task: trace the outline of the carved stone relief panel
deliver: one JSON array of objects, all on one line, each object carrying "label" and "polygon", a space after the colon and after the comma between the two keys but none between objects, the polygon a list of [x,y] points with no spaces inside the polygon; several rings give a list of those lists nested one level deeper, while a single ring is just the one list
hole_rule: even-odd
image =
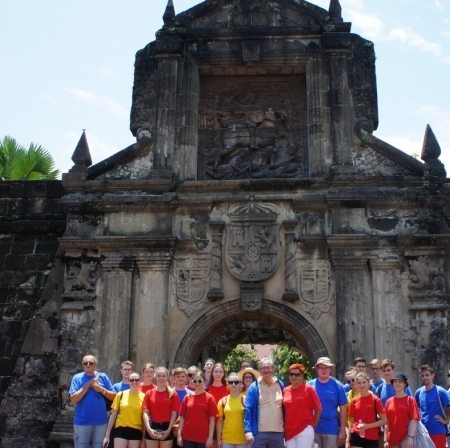
[{"label": "carved stone relief panel", "polygon": [[408,270],[405,274],[408,280],[409,296],[413,303],[409,309],[438,309],[447,308],[447,295],[445,289],[445,271],[443,265],[443,261],[439,258],[431,257],[427,255],[412,257],[408,259]]},{"label": "carved stone relief panel", "polygon": [[175,268],[173,272],[175,277],[172,281],[175,291],[178,306],[185,314],[189,318],[196,311],[202,308],[207,301],[207,294],[209,287],[209,281],[210,261],[206,258],[188,257],[190,258],[178,258],[175,263]]},{"label": "carved stone relief panel", "polygon": [[319,17],[315,17],[305,10],[298,8],[287,8],[285,4],[267,0],[249,0],[245,2],[234,2],[230,4],[215,8],[213,12],[197,18],[191,21],[189,28],[205,28],[209,29],[228,28],[257,27],[278,27],[293,26],[303,28],[310,28],[319,25]]},{"label": "carved stone relief panel", "polygon": [[281,178],[302,178],[308,176],[308,159],[306,121],[306,84],[304,76],[284,76],[232,77],[202,77],[199,110],[199,151],[198,176],[199,180],[212,179]]},{"label": "carved stone relief panel", "polygon": [[225,257],[227,266],[231,274],[239,280],[253,283],[267,279],[274,275],[278,267],[280,259],[280,242],[279,238],[280,226],[277,222],[278,209],[275,205],[266,203],[250,203],[232,205],[229,210],[230,222],[227,226],[227,236]]},{"label": "carved stone relief panel", "polygon": [[301,260],[298,265],[298,275],[300,298],[300,303],[302,310],[309,314],[314,320],[318,320],[323,313],[328,313],[335,302],[333,285],[330,264],[327,260],[319,260]]},{"label": "carved stone relief panel", "polygon": [[96,285],[98,277],[98,261],[86,259],[69,259],[66,264],[64,283],[64,292],[62,295],[64,302],[61,309],[83,309],[94,308],[94,300],[97,296],[96,291]]}]

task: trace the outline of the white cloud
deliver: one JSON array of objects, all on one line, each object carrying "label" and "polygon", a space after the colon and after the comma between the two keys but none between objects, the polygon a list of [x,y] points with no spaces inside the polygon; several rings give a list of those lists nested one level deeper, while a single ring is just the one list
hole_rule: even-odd
[{"label": "white cloud", "polygon": [[111,67],[104,67],[99,70],[101,78],[105,81],[108,82],[112,82],[116,80],[119,76],[119,73]]},{"label": "white cloud", "polygon": [[444,31],[440,33],[442,36],[446,37],[450,37],[450,31]]},{"label": "white cloud", "polygon": [[370,39],[375,40],[379,40],[383,38],[384,34],[384,25],[382,20],[375,14],[368,14],[362,11],[350,10],[347,17],[344,19],[351,21],[355,28],[361,30],[363,36]]},{"label": "white cloud", "polygon": [[124,106],[113,99],[107,96],[101,95],[85,90],[77,88],[65,88],[64,90],[68,93],[72,95],[76,101],[96,106],[102,109],[119,118],[128,118],[130,112]]},{"label": "white cloud", "polygon": [[440,44],[433,42],[427,40],[415,31],[408,27],[407,28],[397,27],[390,31],[387,37],[388,40],[398,41],[405,45],[418,49],[423,52],[428,52],[432,54],[437,57],[442,57],[442,48]]},{"label": "white cloud", "polygon": [[444,11],[445,9],[445,7],[441,0],[435,0],[434,3],[435,7],[440,11]]},{"label": "white cloud", "polygon": [[58,101],[53,95],[47,94],[41,94],[40,97],[46,102],[53,104],[57,104],[58,102]]}]

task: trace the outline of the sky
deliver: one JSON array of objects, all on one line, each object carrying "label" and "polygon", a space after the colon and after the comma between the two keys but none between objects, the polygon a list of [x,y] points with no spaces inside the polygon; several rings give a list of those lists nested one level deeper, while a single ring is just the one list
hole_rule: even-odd
[{"label": "sky", "polygon": [[[130,0],[126,2],[115,0],[1,0],[0,5],[1,28],[0,37],[0,140],[7,134],[26,146],[32,142],[40,144],[52,154],[56,167],[66,173],[72,166],[71,157],[83,130],[85,129],[94,165],[135,142],[129,127],[135,53],[155,38],[155,32],[163,26],[162,16],[167,2],[163,0]],[[420,154],[426,125],[430,124],[442,149],[441,159],[445,164],[450,178],[450,0],[340,0],[344,20],[352,23],[352,31],[374,42],[377,59],[378,103],[380,124],[374,135],[410,154]],[[174,0],[176,14],[195,6],[198,0]],[[328,9],[329,0],[311,0],[313,4]]]}]

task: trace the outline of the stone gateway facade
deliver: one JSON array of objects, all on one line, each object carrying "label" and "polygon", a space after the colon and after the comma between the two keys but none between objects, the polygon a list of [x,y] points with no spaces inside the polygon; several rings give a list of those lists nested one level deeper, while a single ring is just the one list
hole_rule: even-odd
[{"label": "stone gateway facade", "polygon": [[[189,366],[206,356],[226,356],[221,342],[235,334],[283,334],[286,341],[313,361],[327,355],[337,364],[339,377],[356,356],[390,358],[409,376],[412,387],[419,383],[417,367],[426,362],[434,367],[442,384],[449,362],[447,319],[450,260],[450,234],[446,212],[449,190],[438,143],[430,127],[426,129],[421,162],[372,135],[378,123],[374,44],[351,32],[351,24],[344,21],[339,0],[331,0],[329,11],[302,0],[208,0],[177,16],[170,0],[155,40],[137,53],[130,128],[138,142],[93,166],[84,132],[73,155],[74,167],[62,177],[65,193],[59,201],[68,221],[64,235],[59,239],[60,253],[45,287],[59,291],[48,298],[55,306],[60,337],[47,347],[37,334],[45,334],[46,320],[30,326],[14,376],[0,410],[3,415],[2,446],[43,447],[55,442],[69,448],[72,411],[66,393],[83,353],[98,354],[100,369],[117,381],[121,360],[130,359],[138,366],[150,361],[156,365]],[[38,397],[31,397],[10,411],[11,401],[26,389],[27,363],[53,357],[62,404],[51,420],[32,436],[21,434],[16,427],[20,414],[39,415]]]}]

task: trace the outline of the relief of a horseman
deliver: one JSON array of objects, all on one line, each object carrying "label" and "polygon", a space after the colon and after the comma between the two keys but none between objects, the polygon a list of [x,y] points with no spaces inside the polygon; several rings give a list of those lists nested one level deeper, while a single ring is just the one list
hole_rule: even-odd
[{"label": "relief of a horseman", "polygon": [[287,120],[287,114],[282,108],[278,108],[272,103],[268,101],[264,104],[258,104],[253,93],[250,92],[242,101],[236,99],[237,93],[232,97],[226,101],[229,110],[216,111],[216,143],[221,149],[216,156],[214,166],[216,172],[223,156],[230,154],[237,148],[250,148],[250,150],[255,150],[272,146],[278,149],[278,142],[281,137],[286,137],[292,146],[295,146],[288,132],[283,129],[280,129],[279,124]]}]

